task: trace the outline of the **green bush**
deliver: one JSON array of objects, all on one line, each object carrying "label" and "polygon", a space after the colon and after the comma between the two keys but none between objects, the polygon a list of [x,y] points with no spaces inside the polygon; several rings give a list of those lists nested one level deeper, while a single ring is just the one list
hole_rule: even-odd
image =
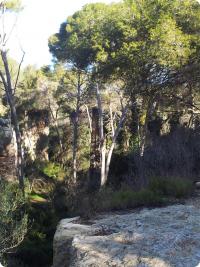
[{"label": "green bush", "polygon": [[141,206],[152,206],[164,204],[164,198],[160,195],[151,191],[152,190],[147,189],[143,189],[141,190],[136,192],[132,190],[120,191],[114,192],[113,195],[111,202],[112,207],[116,209],[133,208]]},{"label": "green bush", "polygon": [[109,210],[116,210],[133,208],[143,206],[155,206],[162,205],[166,203],[166,199],[161,195],[154,192],[148,189],[143,189],[137,192],[130,189],[122,189],[118,191],[113,191],[112,189],[108,188],[100,191],[95,197],[93,204],[95,208],[95,210],[104,210],[102,211]]},{"label": "green bush", "polygon": [[66,172],[65,171],[60,164],[55,163],[51,162],[47,162],[45,163],[41,163],[39,167],[40,171],[42,171],[45,175],[49,177],[57,180],[60,181],[64,180],[65,176],[66,176]]},{"label": "green bush", "polygon": [[97,211],[116,210],[139,207],[144,206],[148,207],[149,206],[157,206],[164,205],[171,202],[171,198],[181,198],[189,196],[192,192],[193,187],[192,182],[184,179],[178,178],[161,178],[157,177],[150,180],[149,187],[136,191],[130,189],[126,187],[122,188],[118,191],[114,191],[110,188],[105,188],[96,194],[94,196],[92,202],[91,200],[88,202],[93,204],[90,204],[90,209]]},{"label": "green bush", "polygon": [[52,262],[53,252],[53,236],[55,232],[58,223],[58,219],[56,215],[54,210],[52,209],[51,205],[45,203],[42,205],[31,205],[29,208],[29,215],[31,222],[31,227],[27,236],[23,243],[21,245],[17,253],[17,258],[21,260],[24,264],[30,267],[35,267],[42,266],[44,267],[51,266]]},{"label": "green bush", "polygon": [[191,194],[193,189],[193,185],[191,181],[188,180],[175,177],[161,178],[157,177],[152,179],[151,178],[149,185],[149,189],[153,192],[157,194],[158,194],[170,197],[180,198],[187,197]]},{"label": "green bush", "polygon": [[166,204],[167,200],[165,197],[160,195],[161,194],[155,193],[149,189],[143,189],[137,192],[136,193],[136,197],[138,202],[138,206],[159,206],[165,204]]},{"label": "green bush", "polygon": [[8,183],[0,179],[0,258],[7,252],[18,246],[23,240],[27,232],[28,217],[25,211],[25,200],[21,191],[19,188],[18,184]]}]

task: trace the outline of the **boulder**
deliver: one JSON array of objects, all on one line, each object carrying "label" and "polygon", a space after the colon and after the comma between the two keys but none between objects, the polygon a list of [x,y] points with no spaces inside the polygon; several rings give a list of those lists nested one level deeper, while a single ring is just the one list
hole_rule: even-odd
[{"label": "boulder", "polygon": [[10,153],[9,149],[11,148],[10,145],[12,144],[13,138],[13,133],[12,129],[10,125],[10,121],[7,119],[0,118],[0,156],[9,154]]},{"label": "boulder", "polygon": [[170,267],[174,266],[179,267],[196,267],[200,262],[200,208],[190,205],[175,205],[162,208],[148,209],[144,209],[138,212],[132,212],[125,214],[107,214],[99,216],[92,221],[85,223],[78,218],[74,218],[62,220],[58,226],[54,239],[54,260],[53,267],[108,267],[113,266],[117,267],[121,266],[126,267]]}]

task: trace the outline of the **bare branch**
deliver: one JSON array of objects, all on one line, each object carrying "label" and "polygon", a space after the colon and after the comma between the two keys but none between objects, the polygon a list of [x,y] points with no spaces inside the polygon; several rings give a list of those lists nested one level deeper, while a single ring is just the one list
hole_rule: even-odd
[{"label": "bare branch", "polygon": [[6,36],[5,34],[4,46],[5,46],[10,38],[10,36],[11,36],[13,32],[15,27],[16,27],[18,17],[16,15],[15,21],[12,26],[12,27],[10,31],[7,35],[7,39]]},{"label": "bare branch", "polygon": [[7,52],[2,50],[1,51],[1,55],[4,66],[5,71],[6,75],[6,79],[7,83],[6,81],[7,86],[6,88],[9,92],[10,93],[12,94],[12,90],[11,77],[10,73],[7,59],[7,54],[6,56]]},{"label": "bare branch", "polygon": [[85,103],[84,107],[85,105],[87,113],[89,124],[90,132],[92,132],[92,122],[91,118],[88,107]]},{"label": "bare branch", "polygon": [[114,124],[113,111],[112,112],[111,102],[109,106],[110,116],[110,121],[112,133],[112,137],[113,137],[115,133]]},{"label": "bare branch", "polygon": [[22,64],[25,56],[25,52],[23,50],[23,53],[20,63],[18,67],[17,75],[15,83],[13,90],[13,94],[15,94],[17,85],[18,85],[18,82],[21,69]]},{"label": "bare branch", "polygon": [[6,79],[5,78],[1,70],[0,72],[0,76],[2,80],[2,82],[4,86],[4,90],[6,91],[7,85]]}]

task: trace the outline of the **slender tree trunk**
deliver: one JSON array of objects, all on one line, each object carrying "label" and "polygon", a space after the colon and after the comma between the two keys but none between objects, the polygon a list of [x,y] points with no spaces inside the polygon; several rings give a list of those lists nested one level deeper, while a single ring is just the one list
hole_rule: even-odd
[{"label": "slender tree trunk", "polygon": [[58,119],[54,116],[53,111],[51,107],[51,104],[49,99],[49,108],[51,115],[52,118],[55,126],[55,128],[58,138],[60,149],[61,152],[63,152],[63,146],[61,137],[59,131],[57,120]]},{"label": "slender tree trunk", "polygon": [[16,136],[17,150],[17,175],[19,182],[20,187],[24,192],[24,162],[22,146],[22,141],[17,114],[16,109],[14,96],[15,90],[17,88],[12,88],[11,76],[7,59],[7,55],[6,51],[1,51],[1,57],[2,59],[5,72],[5,78],[3,73],[1,71],[0,74],[3,83],[7,98],[8,103],[10,107],[11,113],[12,122],[14,127],[14,131]]},{"label": "slender tree trunk", "polygon": [[152,97],[151,96],[147,104],[147,108],[145,120],[143,128],[141,141],[140,154],[142,157],[144,154],[144,153],[147,141],[148,127],[149,120],[154,111],[155,105],[153,105],[157,103],[155,101],[155,96]]},{"label": "slender tree trunk", "polygon": [[101,159],[100,157],[101,167],[101,186],[105,185],[106,181],[105,173],[106,167],[106,147],[104,133],[104,125],[103,116],[102,103],[99,89],[99,85],[97,85],[96,88],[97,101],[99,114],[99,127],[100,145],[100,151]]},{"label": "slender tree trunk", "polygon": [[[114,130],[114,134],[112,138],[112,143],[110,147],[107,155],[106,164],[105,170],[104,181],[103,185],[105,185],[108,179],[108,177],[110,166],[111,161],[114,148],[115,148],[117,138],[121,129],[123,126],[123,124],[127,114],[129,105],[127,103],[127,105],[124,109],[120,118],[120,120],[116,130]],[[114,124],[112,128],[114,129]]]},{"label": "slender tree trunk", "polygon": [[92,122],[89,110],[88,106],[85,104],[87,115],[89,124],[90,134],[92,133]]},{"label": "slender tree trunk", "polygon": [[110,108],[111,125],[112,133],[112,143],[108,151],[108,155],[107,153],[105,140],[104,131],[104,125],[103,116],[102,103],[99,88],[97,84],[96,91],[97,99],[99,115],[99,129],[100,143],[100,147],[101,161],[100,159],[101,165],[101,187],[105,186],[107,182],[108,178],[108,177],[113,151],[115,147],[117,138],[122,127],[128,111],[129,105],[128,103],[124,109],[123,107],[122,115],[121,115],[119,123],[115,131],[114,127],[114,123],[113,119],[111,105]]},{"label": "slender tree trunk", "polygon": [[11,109],[12,122],[14,126],[15,136],[16,134],[17,152],[17,174],[19,182],[20,187],[23,191],[24,189],[24,160],[22,146],[22,140],[18,122],[16,110],[15,105],[14,105],[11,100],[12,105],[11,103],[10,106],[12,106]]},{"label": "slender tree trunk", "polygon": [[193,89],[191,84],[189,82],[188,87],[189,85],[190,98],[189,103],[191,108],[190,109],[191,115],[189,120],[188,125],[189,128],[193,128],[193,129],[195,128],[194,117],[195,111],[194,98]]},{"label": "slender tree trunk", "polygon": [[73,120],[73,180],[75,184],[77,180],[77,158],[78,140],[78,135],[79,117],[80,109],[81,91],[81,83],[80,81],[81,75],[79,71],[78,75],[77,92],[77,96],[76,107],[75,116]]},{"label": "slender tree trunk", "polygon": [[92,192],[98,189],[99,189],[100,183],[99,179],[100,173],[100,155],[99,146],[100,142],[99,133],[100,133],[99,128],[99,115],[98,108],[94,107],[92,109],[91,129],[91,137],[90,156],[90,161],[89,180],[89,188],[90,192]]},{"label": "slender tree trunk", "polygon": [[77,122],[74,122],[73,125],[73,179],[74,183],[76,183],[77,177],[77,146],[78,142],[77,144],[78,134],[78,127]]}]

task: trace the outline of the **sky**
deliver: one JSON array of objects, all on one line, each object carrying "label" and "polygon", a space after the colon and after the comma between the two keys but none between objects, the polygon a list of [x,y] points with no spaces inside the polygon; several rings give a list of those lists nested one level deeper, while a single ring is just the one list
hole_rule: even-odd
[{"label": "sky", "polygon": [[29,64],[34,65],[38,67],[51,64],[51,56],[48,50],[48,38],[59,30],[60,24],[65,21],[68,16],[73,14],[76,11],[81,9],[81,7],[88,3],[102,2],[107,3],[114,2],[114,0],[24,0],[22,1],[24,8],[24,10],[18,14],[17,18],[13,15],[8,18],[6,22],[8,26],[7,31],[10,32],[13,24],[16,24],[8,43],[9,51],[10,56],[19,62],[21,58],[23,49],[25,52],[25,56],[23,64],[25,66]]}]

